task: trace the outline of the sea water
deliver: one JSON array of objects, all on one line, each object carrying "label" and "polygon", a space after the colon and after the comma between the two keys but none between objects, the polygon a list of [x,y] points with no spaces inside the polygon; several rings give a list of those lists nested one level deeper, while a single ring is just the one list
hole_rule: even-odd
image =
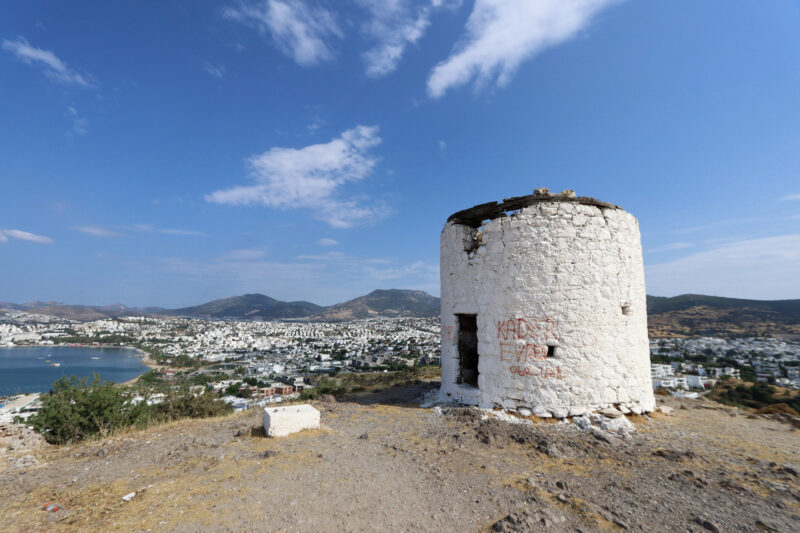
[{"label": "sea water", "polygon": [[[24,347],[0,347],[0,396],[16,394],[49,391],[53,382],[64,376],[91,377],[96,372],[103,380],[111,380],[118,383],[130,380],[148,371],[148,367],[143,363],[139,352],[130,348],[105,348],[50,346],[29,346]],[[61,366],[52,366],[59,362]]]}]

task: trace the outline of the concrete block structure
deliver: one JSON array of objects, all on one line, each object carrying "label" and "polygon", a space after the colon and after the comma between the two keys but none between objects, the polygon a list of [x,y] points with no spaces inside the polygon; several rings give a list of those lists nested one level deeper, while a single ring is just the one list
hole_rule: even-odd
[{"label": "concrete block structure", "polygon": [[442,372],[441,399],[492,408],[527,410],[538,416],[564,418],[616,406],[624,412],[645,413],[655,409],[650,367],[645,288],[640,236],[637,219],[617,206],[586,197],[576,197],[572,190],[553,195],[546,189],[537,189],[533,194],[480,205],[451,215],[441,233],[441,354]]},{"label": "concrete block structure", "polygon": [[268,408],[264,409],[262,420],[266,434],[270,437],[281,437],[307,429],[314,429],[319,428],[320,422],[320,412],[309,404]]}]

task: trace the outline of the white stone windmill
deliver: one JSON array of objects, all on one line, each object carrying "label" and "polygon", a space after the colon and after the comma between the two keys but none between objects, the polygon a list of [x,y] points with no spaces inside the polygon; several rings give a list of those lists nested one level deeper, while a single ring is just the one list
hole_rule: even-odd
[{"label": "white stone windmill", "polygon": [[617,206],[586,197],[576,197],[572,190],[556,194],[538,188],[533,194],[480,205],[451,215],[441,235],[441,274],[442,372],[441,399],[488,407],[531,410],[536,416],[565,418],[617,405],[623,412],[651,412],[655,405],[650,375],[645,286],[639,228],[636,218]]}]

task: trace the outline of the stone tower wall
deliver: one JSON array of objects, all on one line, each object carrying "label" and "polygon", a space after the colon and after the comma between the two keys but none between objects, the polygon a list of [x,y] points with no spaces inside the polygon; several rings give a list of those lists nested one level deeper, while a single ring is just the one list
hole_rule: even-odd
[{"label": "stone tower wall", "polygon": [[[506,217],[492,219],[479,228],[450,219],[441,236],[442,372],[441,397],[487,407],[530,408],[535,415],[561,417],[577,415],[615,405],[637,413],[654,410],[654,398],[650,376],[645,287],[639,228],[636,218],[616,206],[590,205],[574,202],[544,201],[523,208]],[[459,373],[458,347],[459,325],[457,314],[477,315],[479,366],[478,388],[456,383]]]}]

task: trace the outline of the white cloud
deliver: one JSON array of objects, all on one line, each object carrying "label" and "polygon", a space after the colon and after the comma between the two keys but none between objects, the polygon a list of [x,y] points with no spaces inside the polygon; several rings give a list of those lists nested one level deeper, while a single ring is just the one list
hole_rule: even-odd
[{"label": "white cloud", "polygon": [[2,242],[7,242],[7,237],[43,244],[51,244],[54,242],[51,238],[44,236],[35,234],[20,230],[12,229],[0,229],[0,235],[3,235]]},{"label": "white cloud", "polygon": [[363,54],[367,66],[366,71],[368,76],[375,78],[383,76],[395,70],[407,47],[416,44],[429,27],[432,13],[435,8],[460,6],[461,1],[429,0],[355,0],[370,14],[369,18],[362,26],[362,30],[369,39],[378,43]]},{"label": "white cloud", "polygon": [[124,236],[117,232],[100,227],[96,226],[81,226],[74,229],[78,231],[90,236],[104,238],[119,237]]},{"label": "white cloud", "polygon": [[791,299],[800,297],[800,277],[797,272],[800,261],[800,233],[745,240],[722,244],[711,249],[667,262],[646,267],[647,294],[670,296],[685,293],[694,293],[757,299]]},{"label": "white cloud", "polygon": [[29,44],[27,40],[20,36],[14,41],[4,40],[1,47],[6,51],[12,54],[19,60],[28,65],[40,67],[47,76],[56,81],[69,85],[75,85],[89,88],[94,86],[90,80],[90,76],[80,74],[72,69],[52,52],[34,47]]},{"label": "white cloud", "polygon": [[651,253],[655,252],[670,251],[688,248],[692,246],[692,244],[687,242],[675,242],[671,243],[646,250],[646,251]]},{"label": "white cloud", "polygon": [[343,34],[332,13],[323,7],[309,7],[305,1],[301,0],[286,1],[282,0],[263,0],[261,1],[241,1],[234,7],[227,7],[223,13],[224,17],[255,27],[261,34],[269,34],[282,52],[302,66],[310,66],[333,59],[334,54],[327,41],[333,38],[342,38]]},{"label": "white cloud", "polygon": [[568,40],[589,24],[593,16],[602,9],[620,0],[477,0],[466,24],[466,34],[456,46],[448,59],[435,66],[430,75],[427,85],[429,95],[434,98],[442,97],[447,90],[467,83],[474,79],[478,87],[494,82],[501,87],[508,83],[522,62],[547,48]]},{"label": "white cloud", "polygon": [[779,199],[782,201],[785,201],[800,200],[800,193],[798,194],[793,194],[785,196]]},{"label": "white cloud", "polygon": [[212,64],[206,61],[203,66],[203,70],[210,75],[218,79],[222,79],[226,71],[225,66],[221,64],[217,65]]},{"label": "white cloud", "polygon": [[359,125],[327,143],[311,145],[299,149],[275,147],[262,154],[250,157],[246,162],[255,185],[237,186],[229,189],[219,190],[205,196],[207,202],[234,205],[259,204],[275,208],[308,208],[314,211],[315,216],[335,227],[350,227],[365,220],[384,218],[389,211],[383,206],[364,206],[355,199],[339,197],[339,189],[347,183],[362,180],[371,174],[378,161],[377,157],[370,155],[369,151],[381,142],[377,126],[363,126]]},{"label": "white cloud", "polygon": [[317,241],[318,246],[319,245],[324,246],[336,246],[340,244],[339,241],[337,241],[331,238],[322,238]]},{"label": "white cloud", "polygon": [[0,232],[0,243],[6,243],[8,242],[8,238],[5,235],[1,229]]}]

